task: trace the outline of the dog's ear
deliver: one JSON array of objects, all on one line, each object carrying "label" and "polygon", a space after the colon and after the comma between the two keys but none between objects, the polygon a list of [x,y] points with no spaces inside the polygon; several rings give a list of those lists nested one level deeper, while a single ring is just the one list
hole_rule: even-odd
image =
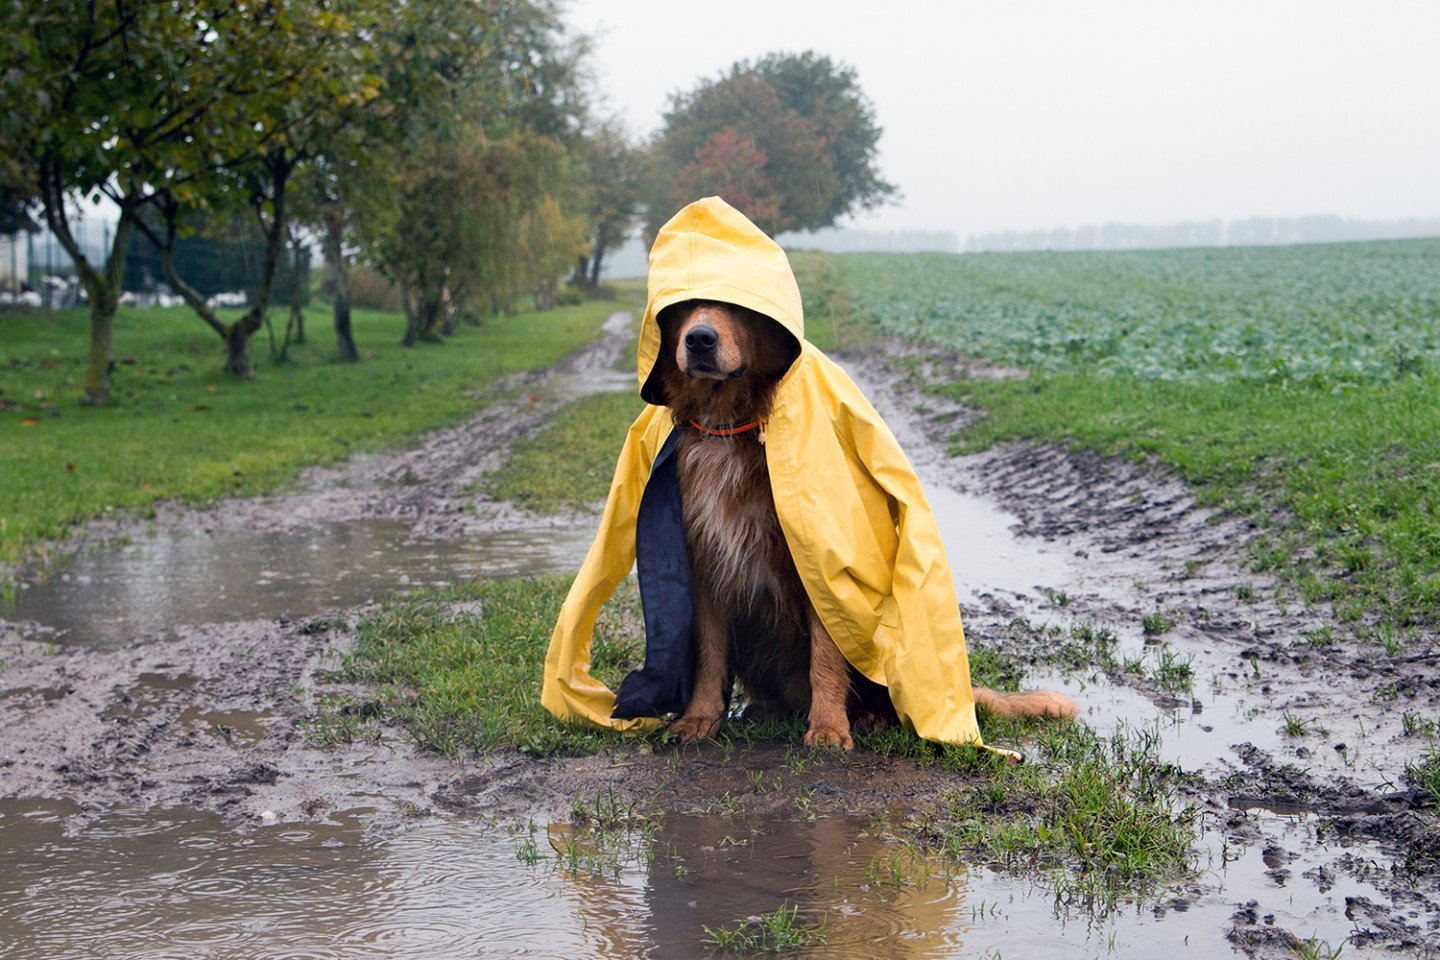
[{"label": "dog's ear", "polygon": [[794,337],[790,334],[776,321],[767,316],[751,310],[744,309],[752,345],[752,363],[757,373],[765,376],[778,378],[786,371],[798,356],[799,347]]}]

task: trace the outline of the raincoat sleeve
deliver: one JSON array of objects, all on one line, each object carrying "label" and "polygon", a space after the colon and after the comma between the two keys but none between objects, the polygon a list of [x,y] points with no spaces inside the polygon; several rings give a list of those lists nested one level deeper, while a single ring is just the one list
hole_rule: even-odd
[{"label": "raincoat sleeve", "polygon": [[845,400],[840,427],[853,452],[875,484],[886,493],[897,535],[896,555],[893,562],[891,595],[882,601],[876,641],[885,662],[886,684],[900,719],[922,738],[938,742],[982,744],[976,717],[965,642],[953,580],[936,520],[916,473],[883,419],[857,390]]},{"label": "raincoat sleeve", "polygon": [[560,611],[545,662],[541,704],[560,720],[589,723],[619,730],[641,730],[655,727],[660,721],[648,718],[626,720],[612,719],[615,693],[590,674],[593,632],[600,609],[631,570],[635,559],[637,513],[653,459],[667,431],[669,417],[660,407],[648,406],[631,426],[620,455],[597,535]]}]

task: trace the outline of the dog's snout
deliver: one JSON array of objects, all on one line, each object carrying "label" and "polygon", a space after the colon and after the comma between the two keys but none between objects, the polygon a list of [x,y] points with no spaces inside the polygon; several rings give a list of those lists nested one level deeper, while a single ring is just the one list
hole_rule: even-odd
[{"label": "dog's snout", "polygon": [[687,349],[696,352],[708,352],[715,348],[719,340],[717,332],[713,328],[703,325],[697,325],[686,332],[684,339]]}]

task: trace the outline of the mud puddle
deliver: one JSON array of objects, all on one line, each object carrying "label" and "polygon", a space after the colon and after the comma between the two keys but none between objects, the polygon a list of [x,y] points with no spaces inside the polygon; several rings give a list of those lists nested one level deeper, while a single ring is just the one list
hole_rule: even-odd
[{"label": "mud puddle", "polygon": [[587,525],[544,522],[470,534],[460,540],[414,537],[410,523],[399,520],[364,519],[289,530],[155,531],[121,547],[89,550],[43,580],[23,584],[12,603],[0,604],[0,617],[37,623],[51,629],[54,642],[112,648],[133,643],[138,637],[162,635],[176,624],[224,623],[255,619],[306,618],[326,611],[348,609],[412,589],[445,586],[475,579],[570,573],[578,568],[594,532]]},{"label": "mud puddle", "polygon": [[[753,823],[737,818],[673,813],[656,822],[587,829],[564,823],[507,828],[483,821],[430,821],[386,837],[366,834],[364,809],[337,813],[328,822],[267,826],[241,835],[212,814],[165,809],[146,816],[108,815],[76,831],[66,828],[73,811],[62,803],[0,801],[0,854],[9,867],[0,881],[0,946],[14,960],[94,956],[160,957],[637,957],[698,958],[714,956],[705,928],[734,930],[745,919],[793,908],[797,927],[819,931],[815,942],[793,954],[808,957],[946,958],[958,956],[1151,955],[1215,956],[1214,929],[1229,913],[1180,901],[1156,912],[1118,914],[1098,923],[1067,913],[1025,879],[982,867],[938,869],[877,836],[865,822],[844,818]],[[1278,918],[1338,943],[1352,922],[1303,894]],[[1284,887],[1286,870],[1261,854],[1247,854],[1216,867],[1244,885]],[[1341,877],[1335,889],[1358,895],[1375,892],[1362,881]]]}]

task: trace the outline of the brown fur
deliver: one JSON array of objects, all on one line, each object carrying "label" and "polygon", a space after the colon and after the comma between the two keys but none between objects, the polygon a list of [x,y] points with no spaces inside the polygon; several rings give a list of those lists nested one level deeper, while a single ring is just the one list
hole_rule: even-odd
[{"label": "brown fur", "polygon": [[[670,728],[684,740],[712,737],[722,721],[730,678],[740,680],[752,714],[782,716],[808,714],[807,745],[853,748],[851,730],[887,725],[897,719],[886,690],[850,667],[826,631],[806,595],[775,512],[764,448],[754,430],[730,436],[714,436],[689,427],[691,421],[716,429],[767,418],[776,385],[793,358],[790,344],[773,321],[738,306],[695,300],[668,308],[660,318],[662,337],[658,375],[663,395],[681,432],[677,444],[677,469],[694,596],[697,655],[696,685],[686,712]],[[1055,694],[1009,695],[976,687],[976,700],[1000,715],[1073,716],[1073,704]]]}]

